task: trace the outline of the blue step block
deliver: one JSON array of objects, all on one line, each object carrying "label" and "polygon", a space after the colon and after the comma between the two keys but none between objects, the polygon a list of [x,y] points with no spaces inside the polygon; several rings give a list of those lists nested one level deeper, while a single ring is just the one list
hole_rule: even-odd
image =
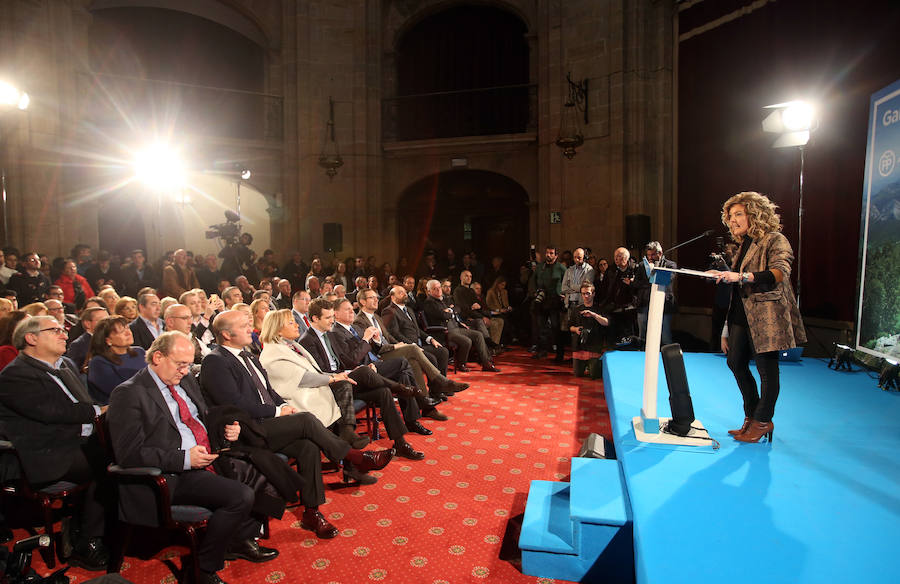
[{"label": "blue step block", "polygon": [[572,462],[571,483],[532,481],[519,542],[522,553],[523,572],[527,575],[580,582],[634,583],[633,537],[630,510],[623,487],[617,461],[612,460],[575,458]]}]

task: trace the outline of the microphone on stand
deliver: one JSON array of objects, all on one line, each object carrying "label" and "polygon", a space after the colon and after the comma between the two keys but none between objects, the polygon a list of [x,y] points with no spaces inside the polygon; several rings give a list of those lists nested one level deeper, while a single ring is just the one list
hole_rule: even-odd
[{"label": "microphone on stand", "polygon": [[714,234],[714,230],[710,229],[697,236],[676,245],[667,250],[661,255],[660,262],[661,263],[663,258],[670,252],[675,250],[681,247],[703,238]]}]

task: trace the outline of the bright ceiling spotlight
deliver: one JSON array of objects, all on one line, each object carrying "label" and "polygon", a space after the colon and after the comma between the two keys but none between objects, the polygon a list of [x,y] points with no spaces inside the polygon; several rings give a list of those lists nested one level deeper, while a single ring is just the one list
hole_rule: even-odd
[{"label": "bright ceiling spotlight", "polygon": [[808,102],[797,100],[765,106],[764,109],[773,110],[762,122],[763,132],[781,134],[773,144],[774,148],[805,146],[809,141],[811,132],[817,128],[817,121],[815,117],[815,108]]},{"label": "bright ceiling spotlight", "polygon": [[245,180],[249,180],[250,179],[252,174],[250,169],[243,169],[240,175],[241,179]]},{"label": "bright ceiling spotlight", "polygon": [[30,99],[27,93],[19,90],[14,86],[4,81],[0,81],[0,105],[11,107],[15,107],[21,110],[26,110],[30,102]]},{"label": "bright ceiling spotlight", "polygon": [[176,152],[163,144],[156,144],[136,154],[133,166],[136,178],[147,186],[159,190],[168,190],[182,187],[184,182],[184,170],[183,165]]}]

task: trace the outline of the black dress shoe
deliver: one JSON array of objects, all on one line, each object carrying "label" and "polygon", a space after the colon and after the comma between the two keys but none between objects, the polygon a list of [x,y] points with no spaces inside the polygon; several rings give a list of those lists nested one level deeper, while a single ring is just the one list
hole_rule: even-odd
[{"label": "black dress shoe", "polygon": [[349,461],[345,461],[343,468],[343,478],[344,482],[350,484],[355,482],[361,485],[369,485],[377,483],[377,478],[368,474],[361,472],[352,465]]},{"label": "black dress shoe", "polygon": [[106,570],[109,559],[109,552],[103,543],[100,538],[89,538],[78,543],[74,548],[72,553],[67,560],[68,564],[74,566],[90,571],[102,571]]},{"label": "black dress shoe", "polygon": [[197,584],[228,584],[219,577],[217,573],[213,572],[214,573],[204,572],[200,572],[199,580],[196,580]]},{"label": "black dress shoe", "polygon": [[226,560],[234,560],[241,559],[256,563],[262,563],[276,558],[279,554],[278,550],[261,546],[253,539],[248,539],[231,545],[226,552],[225,557]]},{"label": "black dress shoe", "polygon": [[362,452],[362,461],[352,465],[355,469],[362,473],[366,473],[373,470],[381,470],[389,463],[395,454],[394,449],[388,449],[386,450]]},{"label": "black dress shoe", "polygon": [[462,372],[466,373],[471,371],[471,369],[465,365],[461,364],[456,367],[456,368],[458,372]]},{"label": "black dress shoe", "polygon": [[425,407],[433,407],[440,404],[441,402],[440,398],[434,397],[428,396],[430,397],[425,397],[421,400]]},{"label": "black dress shoe", "polygon": [[482,366],[482,370],[486,372],[491,372],[498,373],[502,371],[499,368],[495,367],[493,363],[488,363]]},{"label": "black dress shoe", "polygon": [[444,421],[448,420],[448,417],[434,408],[432,408],[422,412],[422,416],[432,419],[440,421]]},{"label": "black dress shoe", "polygon": [[339,533],[338,529],[333,526],[317,509],[306,509],[303,514],[301,521],[301,528],[314,532],[319,539],[330,539],[336,537]]},{"label": "black dress shoe", "polygon": [[417,421],[406,425],[407,426],[408,431],[427,436],[433,434],[433,431],[423,426]]},{"label": "black dress shoe", "polygon": [[412,460],[421,460],[425,458],[424,453],[413,449],[409,443],[404,441],[403,442],[395,441],[394,448],[396,451],[396,455],[402,457]]}]

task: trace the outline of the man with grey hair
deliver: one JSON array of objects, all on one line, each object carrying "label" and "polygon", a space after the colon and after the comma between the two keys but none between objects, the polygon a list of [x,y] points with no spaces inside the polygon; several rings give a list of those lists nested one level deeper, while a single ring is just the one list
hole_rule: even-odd
[{"label": "man with grey hair", "polygon": [[[239,439],[241,428],[239,423],[233,422],[221,428],[209,428],[208,408],[196,380],[189,372],[195,350],[188,334],[171,330],[155,339],[146,354],[147,367],[112,391],[108,413],[109,431],[117,463],[124,467],[157,467],[167,475],[171,504],[201,506],[213,511],[199,545],[196,560],[201,573],[200,584],[218,584],[223,582],[215,573],[223,568],[225,560],[244,559],[255,562],[270,561],[278,555],[277,550],[261,547],[255,539],[260,533],[260,522],[250,516],[255,498],[254,489],[238,481],[207,470],[219,455],[213,452],[210,436],[215,443],[220,436],[230,443]],[[120,487],[121,511],[126,521],[143,525],[156,525],[156,510],[146,499],[146,491],[125,484]],[[184,305],[172,305],[167,311],[167,317],[175,306],[189,318],[189,311]]]},{"label": "man with grey hair", "polygon": [[221,297],[224,303],[225,310],[229,310],[236,304],[243,302],[243,296],[241,290],[236,286],[228,286],[222,292]]},{"label": "man with grey hair", "polygon": [[179,298],[181,294],[187,291],[200,286],[198,279],[193,270],[188,264],[188,257],[187,252],[183,249],[177,249],[173,255],[173,263],[163,268],[162,275],[162,279],[161,292],[165,295],[175,298]]},{"label": "man with grey hair", "polygon": [[98,493],[100,481],[105,477],[105,458],[92,422],[107,408],[94,405],[73,363],[65,357],[67,332],[54,317],[36,316],[21,321],[13,333],[13,344],[19,351],[17,358],[0,373],[0,427],[19,452],[23,476],[35,490],[63,480],[78,484],[89,483],[83,501],[76,511],[79,538],[68,563],[93,571],[105,570],[109,555],[101,540],[104,532],[104,497]]},{"label": "man with grey hair", "polygon": [[477,350],[483,371],[500,372],[494,365],[483,335],[471,329],[463,323],[450,300],[444,296],[441,283],[437,280],[429,280],[426,285],[427,297],[424,303],[424,312],[428,322],[435,325],[442,325],[447,327],[448,331],[439,341],[446,345],[451,342],[457,345],[457,351],[455,357],[457,370],[464,372],[470,371],[466,365],[470,349],[474,346]]},{"label": "man with grey hair", "polygon": [[195,375],[199,373],[201,360],[204,356],[209,353],[211,349],[197,337],[192,333],[192,322],[193,318],[191,309],[184,305],[176,303],[171,305],[166,309],[165,316],[165,325],[167,331],[177,331],[182,333],[188,335],[194,348],[194,365],[191,372]]}]

